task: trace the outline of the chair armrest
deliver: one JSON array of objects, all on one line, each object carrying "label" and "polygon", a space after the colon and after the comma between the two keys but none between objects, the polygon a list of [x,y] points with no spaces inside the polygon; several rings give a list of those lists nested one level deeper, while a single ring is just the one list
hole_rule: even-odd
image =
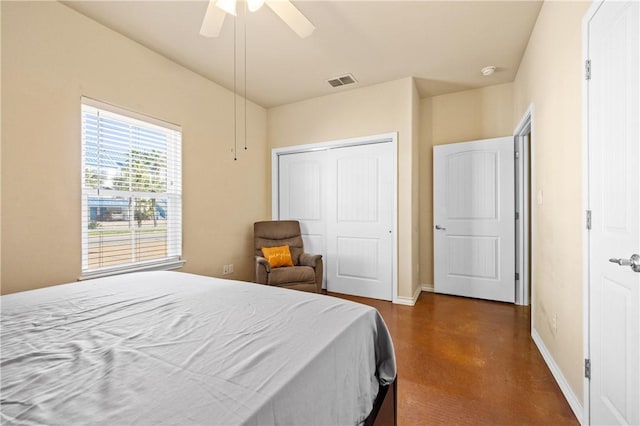
[{"label": "chair armrest", "polygon": [[303,266],[308,266],[314,268],[315,273],[316,293],[322,293],[323,274],[324,270],[322,256],[318,254],[314,255],[306,253],[302,253],[299,258],[299,264]]},{"label": "chair armrest", "polygon": [[322,259],[322,255],[318,254],[312,255],[314,254],[302,253],[299,258],[299,264],[302,266],[309,266],[315,268]]},{"label": "chair armrest", "polygon": [[263,265],[266,270],[266,272],[270,272],[271,267],[270,266],[266,258],[258,256],[255,256],[256,264],[256,266],[261,265],[262,267]]},{"label": "chair armrest", "polygon": [[271,268],[267,260],[263,257],[255,256],[255,282],[257,283],[264,284],[268,284],[268,275],[271,270]]}]

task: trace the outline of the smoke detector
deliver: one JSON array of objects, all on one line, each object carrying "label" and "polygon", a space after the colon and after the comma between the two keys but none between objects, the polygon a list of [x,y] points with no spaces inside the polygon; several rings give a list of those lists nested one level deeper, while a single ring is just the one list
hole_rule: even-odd
[{"label": "smoke detector", "polygon": [[484,76],[489,76],[493,74],[496,70],[496,67],[494,66],[487,66],[481,69],[481,74]]},{"label": "smoke detector", "polygon": [[333,78],[327,80],[329,84],[333,87],[338,87],[351,84],[358,82],[352,74],[345,74],[345,75]]}]

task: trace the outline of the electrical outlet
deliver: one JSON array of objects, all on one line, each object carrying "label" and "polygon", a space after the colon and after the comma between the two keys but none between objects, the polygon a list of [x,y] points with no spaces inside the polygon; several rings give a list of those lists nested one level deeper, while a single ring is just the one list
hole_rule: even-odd
[{"label": "electrical outlet", "polygon": [[229,266],[227,265],[223,265],[223,275],[225,275],[229,274]]},{"label": "electrical outlet", "polygon": [[234,272],[234,266],[233,264],[229,264],[228,267],[228,273],[230,274]]}]

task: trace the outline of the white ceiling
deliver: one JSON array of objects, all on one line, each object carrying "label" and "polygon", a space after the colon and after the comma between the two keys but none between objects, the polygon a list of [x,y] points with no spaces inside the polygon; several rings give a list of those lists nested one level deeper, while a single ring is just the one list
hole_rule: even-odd
[{"label": "white ceiling", "polygon": [[[237,89],[242,94],[244,86],[244,34],[246,21],[247,97],[265,108],[410,76],[415,76],[421,97],[429,96],[513,81],[541,6],[541,1],[326,1],[294,1],[295,5],[317,28],[307,39],[300,39],[267,6],[247,16],[236,18],[237,68]],[[234,20],[228,15],[219,38],[207,39],[198,34],[207,5],[207,1],[91,1],[63,2],[68,6],[186,67],[228,88],[233,89],[234,57]],[[325,80],[350,72],[358,80],[357,84],[333,89]],[[497,71],[491,77],[483,77],[479,70],[486,65],[496,65]]]}]

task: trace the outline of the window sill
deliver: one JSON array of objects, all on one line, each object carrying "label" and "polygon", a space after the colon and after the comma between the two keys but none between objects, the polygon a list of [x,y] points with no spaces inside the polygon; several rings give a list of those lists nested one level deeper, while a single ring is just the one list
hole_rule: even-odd
[{"label": "window sill", "polygon": [[180,259],[169,259],[158,262],[151,262],[149,263],[102,269],[84,273],[77,279],[80,281],[111,276],[116,275],[134,272],[170,270],[181,268],[187,261]]}]

